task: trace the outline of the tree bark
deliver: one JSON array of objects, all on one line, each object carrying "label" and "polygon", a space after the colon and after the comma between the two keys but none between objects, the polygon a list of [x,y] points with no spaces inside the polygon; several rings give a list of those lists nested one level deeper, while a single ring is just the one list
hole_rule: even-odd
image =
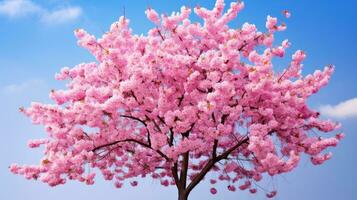
[{"label": "tree bark", "polygon": [[183,190],[180,191],[179,189],[178,194],[179,192],[178,196],[178,200],[188,200],[188,194]]},{"label": "tree bark", "polygon": [[[230,148],[226,151],[219,155],[217,155],[217,149],[218,143],[217,139],[214,143],[213,148],[212,157],[197,176],[192,180],[190,184],[186,187],[186,183],[182,183],[182,173],[178,184],[176,181],[176,183],[178,187],[178,200],[188,200],[188,197],[190,193],[196,185],[198,185],[205,176],[212,168],[215,164],[221,160],[226,159],[227,159],[229,155],[243,144],[248,142],[250,137],[246,137],[239,142],[237,144]],[[185,157],[184,160],[185,165],[185,160],[189,157]],[[187,176],[187,171],[186,171],[185,175]],[[186,167],[183,167],[187,169],[184,170],[188,170]]]}]

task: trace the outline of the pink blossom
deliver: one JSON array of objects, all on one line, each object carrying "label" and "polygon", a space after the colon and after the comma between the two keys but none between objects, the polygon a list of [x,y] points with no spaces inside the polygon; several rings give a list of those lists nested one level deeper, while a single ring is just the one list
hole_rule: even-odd
[{"label": "pink blossom", "polygon": [[328,160],[332,157],[332,153],[331,152],[321,155],[316,155],[311,157],[311,161],[314,165],[318,165],[322,164],[327,160]]},{"label": "pink blossom", "polygon": [[145,13],[146,14],[148,19],[156,24],[159,24],[160,23],[160,19],[158,13],[153,9],[150,8],[146,10]]},{"label": "pink blossom", "polygon": [[131,186],[135,187],[136,185],[137,187],[138,183],[137,181],[133,181],[129,183],[132,185]]},{"label": "pink blossom", "polygon": [[290,18],[291,17],[291,13],[287,10],[285,10],[284,9],[283,14],[286,18]]},{"label": "pink blossom", "polygon": [[228,190],[233,192],[237,190],[236,189],[235,186],[231,185],[230,185],[226,188],[228,188]]},{"label": "pink blossom", "polygon": [[239,186],[240,191],[241,190],[245,190],[249,188],[250,188],[251,184],[251,182],[247,180],[246,182],[245,180],[245,183]]},{"label": "pink blossom", "polygon": [[211,194],[215,195],[217,193],[217,189],[215,188],[211,188],[210,190]]},{"label": "pink blossom", "polygon": [[276,197],[277,191],[276,192],[275,190],[271,192],[266,194],[267,198],[273,198],[275,195]]},{"label": "pink blossom", "polygon": [[211,184],[215,184],[217,181],[215,179],[211,179],[210,182]]},{"label": "pink blossom", "polygon": [[36,148],[40,146],[41,145],[48,143],[48,140],[46,139],[38,139],[36,140],[31,140],[28,142],[28,146],[31,148]]},{"label": "pink blossom", "polygon": [[161,184],[166,187],[169,186],[169,181],[168,180],[164,180],[160,182],[162,183]]},{"label": "pink blossom", "polygon": [[253,188],[249,190],[250,193],[254,194],[258,191],[257,190]]},{"label": "pink blossom", "polygon": [[271,17],[272,16],[267,16],[266,28],[269,30],[275,30],[277,27],[277,18]]}]

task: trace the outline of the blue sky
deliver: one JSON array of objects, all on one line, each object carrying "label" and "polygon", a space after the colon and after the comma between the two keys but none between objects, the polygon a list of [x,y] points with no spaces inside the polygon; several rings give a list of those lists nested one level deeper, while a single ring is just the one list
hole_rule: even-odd
[{"label": "blue sky", "polygon": [[[41,155],[41,150],[28,150],[26,143],[29,138],[40,138],[45,135],[42,127],[31,125],[30,120],[20,114],[17,109],[21,106],[29,106],[31,101],[51,102],[48,98],[49,91],[53,88],[63,88],[65,83],[54,80],[54,74],[64,66],[73,66],[82,62],[95,60],[87,51],[77,46],[72,31],[77,28],[83,28],[98,36],[105,32],[109,27],[122,13],[125,5],[126,17],[130,19],[134,33],[145,33],[152,25],[145,17],[144,10],[149,6],[161,12],[171,13],[182,5],[187,5],[192,7],[196,5],[212,7],[215,1],[193,0],[168,1],[150,0],[135,1],[123,0],[89,1],[85,0],[28,0],[17,6],[11,1],[0,1],[0,129],[1,133],[0,158],[0,199],[15,200],[22,199],[37,200],[78,199],[97,200],[101,198],[116,199],[140,199],[151,200],[176,198],[175,188],[163,188],[160,184],[149,179],[143,180],[137,188],[126,186],[122,189],[115,189],[111,182],[105,182],[98,178],[95,186],[88,186],[75,182],[69,182],[65,185],[53,188],[39,182],[28,181],[21,177],[10,174],[7,168],[12,162],[27,163],[37,163]],[[283,19],[281,12],[285,9],[291,10],[292,18],[285,20],[288,26],[287,31],[278,35],[277,40],[288,38],[293,44],[288,54],[297,49],[303,49],[308,54],[304,70],[305,74],[329,64],[336,65],[336,71],[329,85],[310,99],[309,103],[311,107],[321,110],[324,115],[342,122],[346,137],[337,148],[333,149],[334,157],[323,165],[315,167],[304,158],[295,172],[266,181],[261,187],[275,186],[279,192],[276,199],[303,200],[321,199],[328,200],[343,199],[350,200],[357,199],[356,189],[357,171],[356,123],[357,117],[357,69],[356,63],[357,53],[357,14],[355,10],[357,3],[353,0],[340,1],[324,0],[264,0],[245,0],[246,7],[236,20],[231,23],[232,27],[237,27],[247,21],[263,29],[267,15],[277,16]],[[203,183],[191,194],[191,199],[224,200],[242,199],[240,200],[265,199],[264,195],[253,196],[245,192],[230,193],[225,189],[226,185],[221,185],[217,196],[209,195],[209,184]],[[275,62],[280,70],[288,60]]]}]

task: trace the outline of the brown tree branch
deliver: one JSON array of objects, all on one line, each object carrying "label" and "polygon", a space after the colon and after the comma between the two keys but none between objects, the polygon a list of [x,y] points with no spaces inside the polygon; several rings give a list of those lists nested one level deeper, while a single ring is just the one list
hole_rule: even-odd
[{"label": "brown tree branch", "polygon": [[140,145],[144,147],[152,150],[156,152],[165,159],[165,160],[170,161],[170,158],[165,155],[164,153],[159,150],[156,150],[151,147],[152,146],[138,140],[132,139],[124,139],[126,140],[122,140],[116,141],[102,145],[98,146],[91,150],[94,152],[104,147],[106,147],[114,145],[119,143],[128,142],[132,142]]},{"label": "brown tree branch", "polygon": [[164,42],[165,39],[161,32],[159,28],[157,26],[157,30],[159,34],[159,35]]},{"label": "brown tree branch", "polygon": [[189,160],[189,153],[187,150],[187,152],[183,154],[183,160],[182,167],[180,175],[180,183],[182,187],[182,188],[186,188],[187,180],[187,176]]},{"label": "brown tree branch", "polygon": [[180,181],[177,173],[178,171],[178,166],[177,162],[175,162],[173,168],[172,166],[171,171],[175,181],[175,183],[179,191],[182,191],[183,189],[182,187],[181,189]]},{"label": "brown tree branch", "polygon": [[145,123],[146,122],[138,118],[132,116],[126,115],[120,115],[120,117],[129,118],[140,122],[145,126],[147,126],[147,124]]},{"label": "brown tree branch", "polygon": [[214,142],[212,156],[213,159],[216,159],[217,155],[218,140],[216,140],[218,139],[214,140]]},{"label": "brown tree branch", "polygon": [[[189,194],[192,190],[204,177],[212,168],[216,163],[223,159],[229,158],[228,157],[228,155],[245,143],[246,143],[249,141],[249,137],[246,137],[246,138],[242,140],[232,147],[220,155],[215,158],[214,159],[212,154],[212,157],[204,167],[201,171],[191,182],[187,187],[185,192],[187,193],[185,194]],[[212,150],[215,151],[217,150]]]},{"label": "brown tree branch", "polygon": [[148,145],[151,146],[150,132],[149,131],[147,127],[147,125],[145,121],[140,119],[139,118],[127,115],[119,115],[122,117],[132,119],[140,122],[145,126],[147,131],[147,135]]},{"label": "brown tree branch", "polygon": [[[179,183],[183,189],[186,189],[187,180],[187,176],[189,161],[189,151],[186,152],[182,154],[183,158],[182,163]],[[188,138],[190,133],[192,130],[195,124],[194,122],[189,129],[183,133],[182,134],[183,139]]]},{"label": "brown tree branch", "polygon": [[180,107],[182,102],[184,98],[184,94],[183,94],[178,98],[179,100],[178,107]]},{"label": "brown tree branch", "polygon": [[170,134],[169,141],[168,142],[170,147],[173,146],[174,135],[173,128],[170,128]]}]

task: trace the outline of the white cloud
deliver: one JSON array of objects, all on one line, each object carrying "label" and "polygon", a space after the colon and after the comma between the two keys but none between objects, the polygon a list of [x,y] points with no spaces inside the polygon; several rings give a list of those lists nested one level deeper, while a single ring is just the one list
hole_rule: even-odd
[{"label": "white cloud", "polygon": [[35,89],[43,86],[45,82],[43,80],[35,79],[33,80],[31,80],[24,82],[16,84],[6,85],[8,86],[3,87],[1,91],[6,94],[19,94],[27,92],[27,91]]},{"label": "white cloud", "polygon": [[0,14],[2,14],[6,15],[10,17],[18,17],[25,16],[29,14],[40,13],[42,12],[42,8],[31,1],[29,0],[5,0],[1,2],[0,3]]},{"label": "white cloud", "polygon": [[53,10],[47,9],[37,4],[30,0],[5,0],[0,2],[0,14],[7,16],[11,18],[16,17],[24,17],[30,15],[36,14],[40,16],[40,20],[45,23],[50,24],[57,24],[69,22],[75,20],[81,16],[82,12],[81,7],[75,6],[69,6]]},{"label": "white cloud", "polygon": [[54,24],[63,23],[77,19],[82,13],[82,9],[79,7],[66,7],[68,8],[64,8],[52,11],[53,12],[48,12],[44,13],[42,17],[42,21],[46,23],[51,24],[56,23]]},{"label": "white cloud", "polygon": [[331,117],[338,118],[348,118],[357,117],[357,98],[353,98],[342,102],[338,104],[333,106],[329,105],[325,105],[320,107],[320,112],[324,115]]}]

